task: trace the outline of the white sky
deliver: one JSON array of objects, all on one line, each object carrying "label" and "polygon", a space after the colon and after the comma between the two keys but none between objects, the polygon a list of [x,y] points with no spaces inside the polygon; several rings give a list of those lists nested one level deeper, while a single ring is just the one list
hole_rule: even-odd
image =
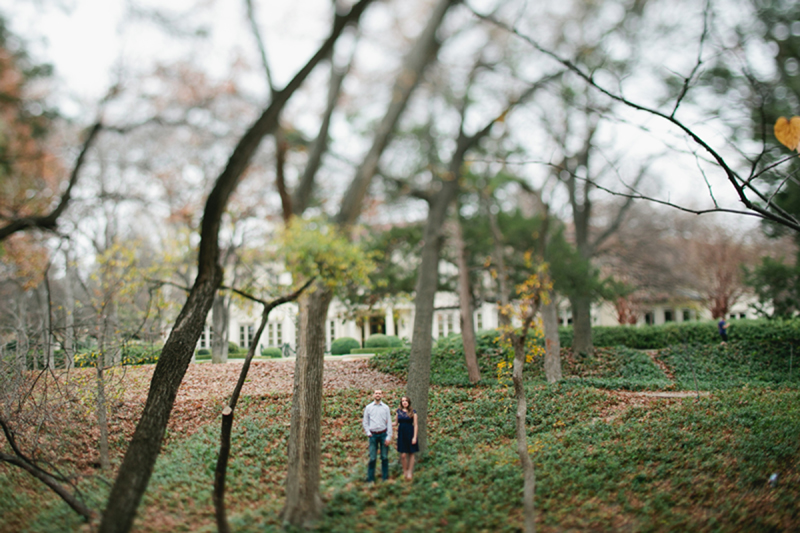
[{"label": "white sky", "polygon": [[[236,54],[247,56],[250,61],[257,61],[255,44],[244,14],[243,0],[171,0],[168,6],[177,13],[200,1],[217,7],[211,11],[197,11],[191,22],[192,27],[199,21],[210,30],[210,38],[203,40],[167,39],[150,25],[138,24],[130,20],[126,11],[127,0],[0,0],[0,9],[13,32],[26,40],[26,46],[36,60],[53,64],[58,78],[65,86],[58,92],[69,96],[59,103],[67,114],[100,99],[114,82],[114,69],[120,65],[126,70],[145,70],[156,61],[199,54],[211,71],[226,72]],[[327,30],[331,0],[271,0],[267,2],[256,2],[260,22],[278,87],[306,60]],[[698,185],[697,172],[690,160],[684,168],[685,174],[667,185],[675,198],[698,197],[704,192],[696,189],[686,192],[686,183]],[[730,188],[723,182],[714,188],[722,198]],[[137,5],[165,5],[159,0],[140,0]]]}]

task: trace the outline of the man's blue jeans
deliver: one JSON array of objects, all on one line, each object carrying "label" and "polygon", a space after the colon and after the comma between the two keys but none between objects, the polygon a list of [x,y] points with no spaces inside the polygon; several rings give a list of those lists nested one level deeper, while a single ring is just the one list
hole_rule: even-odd
[{"label": "man's blue jeans", "polygon": [[367,481],[370,482],[375,482],[375,472],[378,448],[380,448],[382,480],[387,480],[389,467],[388,456],[388,446],[385,441],[388,434],[384,433],[377,435],[373,435],[369,437],[369,457]]}]

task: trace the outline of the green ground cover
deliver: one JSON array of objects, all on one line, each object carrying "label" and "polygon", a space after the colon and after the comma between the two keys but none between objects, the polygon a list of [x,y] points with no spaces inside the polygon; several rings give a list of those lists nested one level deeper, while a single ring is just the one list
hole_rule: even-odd
[{"label": "green ground cover", "polygon": [[[574,358],[564,351],[565,380],[556,386],[545,384],[539,360],[528,369],[530,447],[537,471],[536,501],[539,531],[794,531],[800,529],[800,377],[783,351],[733,342],[728,345],[677,345],[649,353],[622,347],[599,350],[595,357]],[[392,455],[392,481],[364,484],[366,447],[360,426],[361,411],[369,398],[369,390],[325,391],[322,488],[327,510],[319,531],[518,531],[522,524],[522,482],[514,445],[514,402],[511,390],[497,379],[496,363],[508,356],[489,334],[480,335],[482,383],[467,386],[458,338],[441,340],[434,349],[428,450],[412,483],[402,481],[396,453]],[[237,414],[228,483],[228,511],[234,531],[280,531],[290,404],[290,394],[244,397]],[[136,522],[136,531],[215,531],[211,494],[219,428],[216,423],[201,427],[189,437],[170,433]],[[4,531],[56,532],[80,530],[81,522],[46,489],[15,469],[0,465],[0,529]],[[402,375],[407,365],[407,349],[379,353],[372,361],[374,368]],[[89,501],[99,509],[109,487],[100,477],[87,477],[82,486]],[[704,395],[662,398],[640,395],[633,391],[694,391],[695,381]],[[388,402],[395,404],[403,390],[388,391]],[[779,475],[774,487],[767,482],[773,472]]]}]

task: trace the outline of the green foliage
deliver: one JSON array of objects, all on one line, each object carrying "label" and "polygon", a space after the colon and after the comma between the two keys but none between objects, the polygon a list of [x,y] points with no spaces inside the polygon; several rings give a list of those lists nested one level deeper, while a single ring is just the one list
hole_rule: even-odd
[{"label": "green foliage", "polygon": [[[677,344],[705,344],[719,342],[720,339],[716,323],[709,321],[691,321],[689,322],[675,322],[654,326],[625,326],[593,327],[592,331],[594,345],[602,347],[623,346],[638,349],[658,349]],[[764,340],[781,340],[793,342],[800,341],[800,320],[743,320],[729,321],[728,336],[731,341],[756,342]],[[560,327],[559,334],[562,347],[570,347],[572,340],[572,327]]]},{"label": "green foliage", "polygon": [[365,348],[375,348],[398,347],[404,346],[402,340],[395,336],[390,336],[382,334],[373,334],[364,343]]},{"label": "green foliage", "polygon": [[762,315],[769,318],[789,318],[797,314],[800,309],[800,262],[793,265],[783,263],[783,259],[777,260],[770,257],[763,257],[761,263],[751,269],[745,268],[745,283],[753,289],[759,302],[756,310]]},{"label": "green foliage", "polygon": [[262,356],[272,358],[283,358],[283,352],[281,348],[275,347],[265,347],[267,348],[262,348],[261,353]]},{"label": "green foliage", "polygon": [[211,354],[210,350],[205,348],[201,348],[196,351],[196,355],[199,356],[210,356]]},{"label": "green foliage", "polygon": [[[627,396],[614,395],[574,380],[553,386],[531,383],[527,385],[529,445],[537,470],[536,503],[540,529],[617,531],[622,522],[632,531],[785,531],[798,529],[796,481],[800,478],[800,388],[743,386],[702,397],[659,399],[631,404]],[[514,443],[514,397],[509,389],[493,386],[463,387],[432,386],[429,401],[429,451],[417,467],[413,483],[401,482],[396,452],[390,452],[392,482],[365,486],[366,455],[360,415],[369,398],[362,390],[326,390],[323,405],[321,489],[327,508],[317,528],[321,531],[493,531],[511,533],[520,530],[522,479]],[[263,496],[283,493],[292,395],[273,394],[265,396],[243,396],[237,409],[226,488],[226,503],[233,530],[283,532],[280,514],[283,499]],[[173,531],[178,520],[186,531],[210,531],[215,528],[210,490],[219,442],[216,418],[194,428],[171,427],[140,510],[154,531]],[[18,469],[0,468],[0,513],[8,530],[59,533],[80,529],[80,520],[50,491]],[[102,508],[109,489],[107,482],[89,475],[80,485],[94,508]],[[386,390],[388,404],[395,405],[403,390]],[[779,473],[778,484],[770,488],[766,479],[774,472]]]},{"label": "green foliage", "polygon": [[389,347],[377,347],[375,348],[355,348],[350,350],[350,354],[373,354],[390,351],[395,348]]},{"label": "green foliage", "polygon": [[739,387],[748,384],[774,385],[787,383],[800,384],[800,373],[797,368],[800,343],[780,340],[753,342],[735,341],[723,345],[718,343],[707,345],[672,346],[658,352],[658,359],[672,369],[677,387],[683,389],[695,389],[695,378],[699,389],[703,390]]},{"label": "green foliage", "polygon": [[228,341],[228,353],[231,354],[236,354],[240,353],[241,350],[238,344],[232,341]]},{"label": "green foliage", "polygon": [[369,285],[369,274],[375,270],[373,254],[365,252],[360,245],[349,241],[335,225],[329,224],[319,219],[305,220],[294,218],[287,226],[281,238],[282,247],[287,267],[290,271],[301,279],[318,278],[331,290],[336,294],[342,294],[348,286],[364,287]]},{"label": "green foliage", "polygon": [[158,360],[162,349],[162,345],[155,345],[132,343],[127,343],[122,347],[123,364],[128,365],[155,364]]},{"label": "green foliage", "polygon": [[331,344],[331,355],[343,355],[351,353],[351,350],[362,347],[361,346],[360,342],[355,339],[351,337],[341,337],[334,340]]}]

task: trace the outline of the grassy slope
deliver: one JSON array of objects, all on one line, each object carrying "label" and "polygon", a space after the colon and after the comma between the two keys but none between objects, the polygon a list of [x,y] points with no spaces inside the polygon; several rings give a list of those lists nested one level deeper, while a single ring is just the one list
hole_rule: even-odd
[{"label": "grassy slope", "polygon": [[[565,359],[566,381],[558,386],[544,385],[539,362],[530,365],[529,408],[530,447],[537,469],[537,504],[540,531],[680,531],[787,531],[800,529],[800,392],[783,365],[763,363],[760,355],[740,346],[712,346],[671,348],[656,355],[675,377],[670,380],[646,353],[623,349],[603,350],[592,360]],[[484,337],[481,361],[485,381],[476,387],[465,386],[457,343],[452,339],[437,346],[430,402],[430,450],[411,484],[399,480],[399,465],[392,454],[393,482],[364,485],[366,446],[360,430],[360,415],[369,394],[354,390],[326,393],[323,435],[323,492],[328,511],[319,528],[324,531],[516,531],[521,525],[521,481],[512,439],[514,421],[512,391],[497,383],[496,364],[505,354]],[[279,395],[245,398],[237,419],[234,450],[228,478],[228,501],[231,524],[236,531],[278,531],[288,432],[290,396]],[[136,526],[137,531],[215,531],[210,495],[219,429],[214,423],[186,438],[172,434],[159,460]],[[75,515],[41,486],[7,466],[0,466],[0,531],[74,531],[81,526]],[[710,396],[631,401],[632,395],[605,390],[694,389],[695,375],[700,388],[713,391]],[[380,369],[402,373],[408,356],[401,351],[381,355],[374,363]],[[88,495],[98,507],[108,488],[95,478],[84,483]],[[772,488],[765,482],[772,472],[779,473],[778,485]],[[395,403],[402,391],[391,391],[389,401]]]}]

